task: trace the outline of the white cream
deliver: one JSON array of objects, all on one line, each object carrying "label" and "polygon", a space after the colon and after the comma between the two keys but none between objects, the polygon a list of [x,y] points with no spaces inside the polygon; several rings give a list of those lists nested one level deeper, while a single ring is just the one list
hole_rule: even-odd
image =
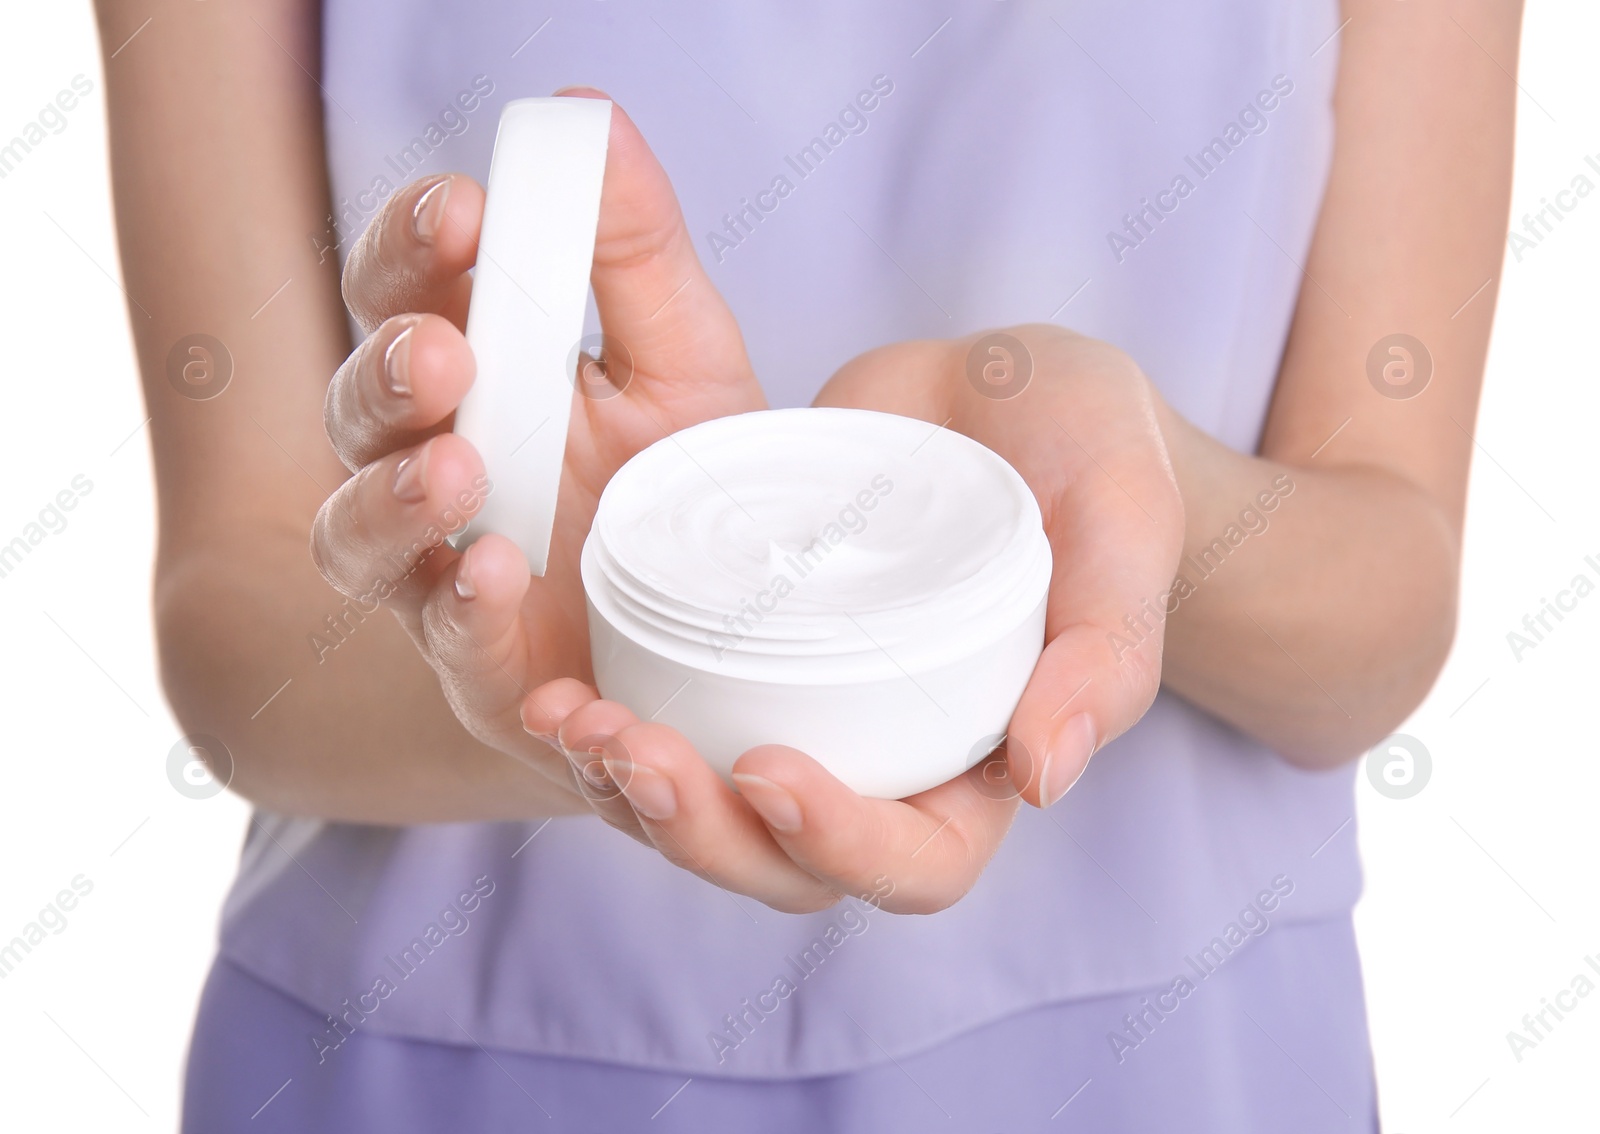
[{"label": "white cream", "polygon": [[1005,460],[968,438],[914,419],[862,410],[817,408],[744,414],[703,423],[659,441],[630,460],[607,485],[582,555],[596,677],[602,695],[680,730],[723,775],[743,751],[762,743],[784,743],[805,751],[862,794],[898,799],[954,777],[983,757],[1006,727],[1042,646],[1051,553],[1032,492]]}]

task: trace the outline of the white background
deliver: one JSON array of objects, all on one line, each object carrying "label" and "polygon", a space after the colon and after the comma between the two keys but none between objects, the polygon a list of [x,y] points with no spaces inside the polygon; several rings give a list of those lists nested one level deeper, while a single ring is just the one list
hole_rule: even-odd
[{"label": "white background", "polygon": [[[9,940],[80,873],[94,890],[0,985],[0,1121],[9,1129],[175,1129],[186,1034],[212,949],[218,906],[234,868],[247,811],[232,795],[191,801],[169,786],[164,761],[180,731],[168,715],[154,672],[148,601],[153,512],[147,453],[109,209],[99,57],[87,2],[8,5],[0,87],[0,141],[11,137],[80,72],[96,92],[0,183],[0,302],[11,424],[0,487],[0,545],[8,541],[80,473],[94,483],[68,521],[0,582],[6,776],[0,795],[0,941]],[[1594,1129],[1600,1044],[1600,994],[1588,998],[1519,1063],[1505,1037],[1600,954],[1600,770],[1592,721],[1600,672],[1600,594],[1583,601],[1542,645],[1514,660],[1505,635],[1580,572],[1600,580],[1600,521],[1592,502],[1597,446],[1596,322],[1600,312],[1600,193],[1581,202],[1552,236],[1505,267],[1473,474],[1460,631],[1453,655],[1433,694],[1405,728],[1433,753],[1433,778],[1415,798],[1388,800],[1361,784],[1360,832],[1368,886],[1358,914],[1385,1127],[1396,1132]],[[1585,172],[1584,154],[1600,155],[1600,72],[1593,59],[1600,14],[1593,6],[1533,0],[1527,17],[1522,62],[1514,220]]]}]

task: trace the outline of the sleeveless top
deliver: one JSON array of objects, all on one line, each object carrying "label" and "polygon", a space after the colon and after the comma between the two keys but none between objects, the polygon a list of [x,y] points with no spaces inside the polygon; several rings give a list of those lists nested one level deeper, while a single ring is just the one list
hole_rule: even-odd
[{"label": "sleeveless top", "polygon": [[[606,89],[630,112],[672,178],[702,258],[738,318],[773,406],[805,405],[839,364],[881,343],[1050,319],[1127,350],[1180,413],[1232,447],[1254,451],[1272,392],[1330,162],[1337,0],[1135,0],[1115,5],[1016,2],[943,8],[904,0],[818,0],[801,7],[702,0],[692,5],[486,0],[325,0],[323,86],[334,212],[320,241],[347,246],[396,186],[445,169],[486,177],[500,103],[581,82]],[[684,873],[593,817],[381,828],[257,813],[221,923],[222,954],[329,1016],[326,1032],[306,1039],[329,1059],[353,1030],[714,1075],[789,1078],[861,1069],[1024,1008],[1174,982],[1188,958],[1261,922],[1347,918],[1360,890],[1351,767],[1310,774],[1166,691],[1138,725],[1098,754],[1068,797],[1047,813],[1027,807],[971,895],[937,915],[896,917],[855,900],[816,915],[783,915]]]}]

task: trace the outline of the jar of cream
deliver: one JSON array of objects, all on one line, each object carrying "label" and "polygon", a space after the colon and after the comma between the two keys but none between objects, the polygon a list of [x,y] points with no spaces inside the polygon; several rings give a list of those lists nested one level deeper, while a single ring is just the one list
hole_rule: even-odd
[{"label": "jar of cream", "polygon": [[862,795],[901,798],[954,778],[984,757],[1004,732],[1042,648],[1052,558],[1037,503],[1021,476],[999,456],[971,439],[916,419],[864,410],[809,408],[748,413],[709,421],[664,438],[627,461],[605,488],[582,557],[595,677],[601,696],[678,729],[724,777],[740,754],[760,744],[779,743],[800,749]]},{"label": "jar of cream", "polygon": [[[663,439],[627,461],[605,488],[581,558],[596,683],[603,696],[679,730],[724,777],[740,754],[760,744],[783,743],[811,755],[857,793],[901,798],[954,778],[984,757],[1003,734],[1042,648],[1052,558],[1037,503],[1017,471],[974,440],[911,418],[861,410],[814,408],[750,413],[705,422]],[[608,145],[611,104],[602,100],[558,97],[507,103],[496,136],[466,334],[477,363],[477,380],[457,411],[455,426],[481,453],[494,488],[484,506],[452,541],[460,549],[488,530],[516,541],[535,575],[545,574],[559,489]]]}]

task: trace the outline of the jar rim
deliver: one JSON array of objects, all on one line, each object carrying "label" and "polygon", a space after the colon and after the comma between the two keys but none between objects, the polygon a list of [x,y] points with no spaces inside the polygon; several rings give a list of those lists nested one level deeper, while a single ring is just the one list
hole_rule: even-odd
[{"label": "jar rim", "polygon": [[[940,667],[990,645],[1036,614],[1048,591],[1053,559],[1037,502],[1021,475],[999,455],[972,439],[926,421],[872,410],[810,407],[755,412],[713,419],[664,438],[634,456],[607,484],[583,550],[582,577],[591,604],[615,629],[646,648],[698,669],[756,679],[811,683],[899,677]],[[769,570],[772,584],[750,596],[739,589],[759,585]],[[829,517],[841,494],[846,501],[834,522]]]}]

